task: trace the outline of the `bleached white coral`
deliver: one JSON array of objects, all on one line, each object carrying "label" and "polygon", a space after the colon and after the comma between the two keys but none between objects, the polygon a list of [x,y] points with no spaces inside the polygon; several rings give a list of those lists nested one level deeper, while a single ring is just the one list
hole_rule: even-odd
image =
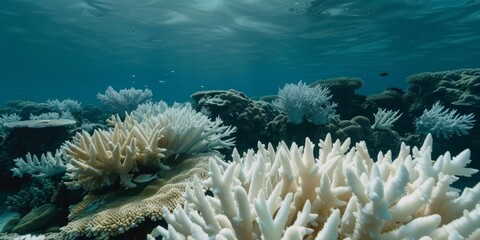
[{"label": "bleached white coral", "polygon": [[468,131],[474,126],[475,118],[474,120],[475,115],[471,113],[467,115],[461,115],[454,109],[445,108],[438,100],[436,103],[432,105],[432,108],[428,110],[424,110],[423,114],[419,117],[415,119],[415,123],[417,131],[422,134],[435,134],[436,138],[441,136],[446,139],[447,139],[455,135],[459,136],[464,135],[469,135]]},{"label": "bleached white coral", "polygon": [[325,124],[334,119],[338,118],[335,109],[338,104],[329,102],[331,97],[329,88],[318,86],[311,87],[301,81],[297,84],[286,84],[278,93],[278,99],[272,102],[273,106],[274,106],[287,114],[288,122],[294,124],[299,124],[303,122],[304,118],[307,120],[316,124]]},{"label": "bleached white coral", "polygon": [[21,118],[18,114],[14,113],[12,114],[2,114],[0,117],[0,129],[3,128],[5,123],[16,122],[21,120]]},{"label": "bleached white coral", "polygon": [[[204,114],[194,110],[190,103],[184,104],[174,104],[173,106],[163,109],[164,104],[158,104],[162,109],[158,110],[157,108],[146,112],[140,118],[137,110],[132,112],[132,115],[127,115],[123,123],[127,125],[131,125],[138,121],[140,128],[145,129],[153,129],[161,127],[161,134],[163,137],[158,142],[159,146],[165,149],[165,159],[174,154],[187,153],[191,154],[194,153],[207,152],[213,150],[224,148],[231,148],[234,144],[234,138],[228,137],[236,131],[236,127],[222,126],[223,122],[218,116],[214,121]],[[118,116],[115,116],[106,121],[111,125],[115,125],[122,122]]]},{"label": "bleached white coral", "polygon": [[22,177],[26,173],[30,174],[33,177],[48,177],[58,175],[62,175],[66,172],[67,164],[68,160],[64,158],[62,151],[58,150],[54,155],[50,152],[43,154],[39,157],[35,155],[28,153],[25,157],[25,159],[21,158],[14,159],[16,167],[12,168],[13,176]]},{"label": "bleached white coral", "polygon": [[58,112],[50,112],[44,113],[37,115],[30,114],[29,120],[43,120],[62,119],[66,119],[75,120],[75,119],[70,111],[64,111],[60,113]]},{"label": "bleached white coral", "polygon": [[128,89],[122,89],[118,92],[114,90],[110,85],[106,90],[104,94],[97,93],[97,98],[104,104],[119,112],[129,112],[135,109],[140,104],[150,101],[153,95],[152,91],[148,89],[140,90],[132,88]]},{"label": "bleached white coral", "polygon": [[[392,159],[391,152],[379,153],[375,162],[369,155],[364,142],[357,143],[355,147],[349,148],[350,140],[333,143],[329,134],[326,139],[319,143],[320,149],[318,158],[314,158],[314,144],[307,138],[303,148],[293,144],[289,147],[282,142],[275,150],[271,144],[266,148],[261,143],[256,153],[250,150],[241,157],[235,150],[232,156],[233,161],[228,163],[212,158],[210,162],[210,177],[202,184],[197,180],[193,188],[185,193],[186,204],[182,207],[178,206],[172,213],[163,209],[168,228],[157,227],[148,238],[162,235],[166,239],[355,239],[454,239],[466,239],[480,227],[480,183],[471,189],[466,187],[462,193],[450,185],[461,176],[469,176],[478,170],[465,167],[470,161],[470,151],[466,150],[452,158],[448,151],[434,161],[431,157],[432,149],[432,136],[428,135],[422,147],[412,149],[403,143],[397,157]],[[203,187],[212,190],[214,196],[205,196]]]},{"label": "bleached white coral", "polygon": [[24,235],[18,236],[12,239],[15,240],[45,240],[46,238],[46,236],[41,234],[40,235],[36,235],[26,234],[28,235]]},{"label": "bleached white coral", "polygon": [[162,165],[160,159],[165,156],[162,153],[166,150],[158,146],[158,142],[161,137],[160,128],[152,129],[142,129],[137,122],[129,125],[118,122],[115,127],[107,130],[98,129],[91,135],[85,131],[76,134],[72,141],[67,141],[63,147],[66,155],[72,158],[67,166],[67,169],[65,185],[71,188],[83,188],[87,190],[92,190],[111,185],[115,183],[117,179],[120,179],[120,183],[126,188],[137,186],[132,182],[132,173],[138,169],[137,165],[142,165],[148,167],[161,168]]},{"label": "bleached white coral", "polygon": [[70,99],[66,99],[61,101],[57,99],[51,100],[50,99],[46,101],[47,106],[52,110],[50,111],[52,111],[60,113],[63,112],[72,112],[74,113],[79,112],[82,110],[81,103],[75,100]]},{"label": "bleached white coral", "polygon": [[375,120],[373,125],[371,127],[372,129],[383,130],[391,130],[391,129],[393,125],[402,115],[403,114],[399,112],[399,110],[396,111],[379,108],[377,112],[374,115]]},{"label": "bleached white coral", "polygon": [[140,168],[148,168],[157,170],[169,167],[163,162],[171,156],[184,153],[189,154],[200,153],[222,148],[227,148],[233,145],[233,138],[229,137],[237,128],[225,126],[219,117],[213,121],[206,116],[195,111],[189,103],[180,108],[176,105],[155,115],[154,112],[149,111],[143,115],[138,122],[135,116],[128,114],[123,121],[117,114],[107,121],[112,127],[107,130],[97,130],[91,135],[86,132],[78,133],[71,142],[67,142],[64,147],[67,154],[72,157],[68,168],[66,185],[73,188],[83,188],[91,190],[111,185],[118,179],[123,186],[128,188],[137,186],[132,182],[133,174]]}]

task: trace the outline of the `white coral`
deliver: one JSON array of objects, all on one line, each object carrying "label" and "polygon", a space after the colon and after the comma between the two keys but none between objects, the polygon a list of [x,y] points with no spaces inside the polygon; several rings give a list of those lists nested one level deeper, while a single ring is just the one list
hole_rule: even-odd
[{"label": "white coral", "polygon": [[307,120],[316,124],[325,124],[334,119],[338,118],[335,109],[338,104],[329,102],[331,97],[329,88],[318,86],[311,87],[301,81],[297,84],[286,84],[283,88],[278,91],[278,99],[271,103],[274,106],[287,114],[288,122],[294,124],[299,124],[303,122],[304,118]]},{"label": "white coral", "polygon": [[[469,176],[478,170],[465,167],[470,161],[470,151],[466,150],[452,158],[448,152],[435,160],[431,159],[432,137],[428,135],[422,147],[412,149],[403,143],[398,157],[393,160],[390,152],[378,154],[376,161],[370,158],[364,141],[349,149],[350,140],[333,143],[329,134],[326,139],[319,142],[320,150],[318,158],[314,158],[314,146],[307,137],[304,148],[294,144],[290,147],[281,142],[276,151],[271,144],[266,148],[261,143],[257,152],[249,151],[241,157],[235,150],[232,162],[226,163],[219,159],[210,159],[210,177],[202,184],[196,180],[193,190],[188,190],[185,195],[186,202],[183,208],[179,206],[171,213],[164,208],[164,215],[169,229],[157,227],[148,238],[161,235],[166,239],[198,239],[203,238],[220,239],[397,239],[466,239],[480,227],[480,183],[471,189],[466,187],[461,195],[458,190],[449,185],[461,176]],[[213,191],[213,196],[204,196],[203,185]]]},{"label": "white coral", "polygon": [[140,104],[145,103],[151,99],[153,95],[152,91],[148,89],[140,90],[132,88],[128,89],[122,89],[118,92],[114,90],[110,85],[106,90],[104,94],[97,93],[97,98],[104,104],[119,112],[129,112],[135,109]]},{"label": "white coral", "polygon": [[21,118],[18,114],[14,113],[12,114],[2,114],[0,117],[0,131],[3,128],[6,123],[16,122],[21,120]]},{"label": "white coral", "polygon": [[459,136],[464,135],[469,135],[468,131],[474,126],[475,118],[474,120],[475,115],[471,113],[467,115],[461,115],[454,109],[445,108],[438,100],[435,104],[433,104],[431,109],[425,110],[421,116],[415,119],[415,123],[417,131],[422,134],[434,134],[438,137],[441,136],[446,139],[447,139],[455,135]]},{"label": "white coral", "polygon": [[[202,114],[195,111],[189,103],[180,108],[177,104],[160,112],[148,111],[142,116],[128,114],[123,121],[117,114],[107,121],[112,127],[107,130],[95,130],[92,135],[86,132],[78,133],[72,141],[66,143],[64,147],[66,154],[72,157],[68,167],[66,186],[74,188],[83,188],[89,190],[111,185],[119,179],[121,184],[126,188],[137,186],[132,182],[133,174],[141,168],[148,168],[155,171],[161,169],[168,168],[166,161],[169,157],[178,154],[195,154],[232,146],[234,141],[230,136],[237,128],[222,125],[222,121],[218,117],[214,122]],[[138,122],[135,118],[141,118]]]},{"label": "white coral", "polygon": [[62,150],[57,150],[54,155],[50,152],[43,154],[39,157],[35,155],[28,153],[25,157],[25,159],[21,158],[14,159],[16,167],[12,168],[13,176],[22,177],[24,173],[28,173],[33,177],[48,177],[58,175],[62,175],[66,172],[67,164],[68,160],[63,156]]},{"label": "white coral", "polygon": [[379,108],[377,112],[374,115],[375,120],[373,125],[371,127],[372,129],[383,130],[391,130],[391,129],[393,125],[402,115],[403,114],[399,112],[399,110],[396,111]]},{"label": "white coral", "polygon": [[50,99],[46,101],[47,106],[53,111],[58,113],[65,112],[69,112],[76,113],[81,111],[82,110],[81,103],[75,100],[70,99],[66,99],[61,101],[57,99],[51,100]]}]

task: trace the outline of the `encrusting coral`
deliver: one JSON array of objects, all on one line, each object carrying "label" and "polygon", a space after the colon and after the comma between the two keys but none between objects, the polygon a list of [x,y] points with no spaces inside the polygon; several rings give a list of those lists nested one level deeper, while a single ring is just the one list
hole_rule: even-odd
[{"label": "encrusting coral", "polygon": [[[184,208],[179,206],[172,212],[164,208],[164,217],[169,225],[167,229],[159,226],[146,238],[151,239],[160,235],[167,239],[352,239],[477,239],[480,235],[480,182],[472,188],[466,188],[462,191],[451,186],[460,176],[469,177],[478,170],[465,167],[470,161],[470,153],[468,149],[453,157],[447,152],[433,161],[432,156],[432,136],[428,134],[421,149],[411,148],[403,144],[397,157],[393,160],[390,152],[378,154],[376,161],[371,158],[364,142],[360,142],[350,149],[350,140],[333,142],[328,134],[326,140],[320,141],[319,157],[314,158],[314,144],[307,138],[302,148],[293,143],[290,148],[283,142],[275,149],[271,144],[266,147],[259,143],[259,149],[255,154],[252,149],[241,157],[236,151],[232,154],[233,162],[226,163],[217,158],[211,158],[209,178],[205,181],[195,180],[193,188],[186,191]],[[213,196],[205,196],[203,189],[204,185],[213,192]]]},{"label": "encrusting coral", "polygon": [[181,108],[177,107],[169,108],[158,114],[145,114],[140,121],[135,120],[132,115],[126,114],[125,120],[121,120],[119,116],[112,117],[108,123],[115,126],[107,130],[97,130],[91,135],[85,131],[79,133],[70,141],[63,146],[65,152],[71,159],[67,167],[65,186],[73,188],[82,188],[88,190],[93,190],[103,187],[112,185],[119,179],[122,186],[129,188],[137,186],[132,181],[135,173],[142,169],[148,169],[152,172],[170,168],[165,162],[171,155],[200,153],[233,146],[233,138],[228,138],[230,134],[234,132],[236,128],[222,125],[222,121],[219,117],[213,121],[206,116],[193,110],[191,106],[188,104]]}]

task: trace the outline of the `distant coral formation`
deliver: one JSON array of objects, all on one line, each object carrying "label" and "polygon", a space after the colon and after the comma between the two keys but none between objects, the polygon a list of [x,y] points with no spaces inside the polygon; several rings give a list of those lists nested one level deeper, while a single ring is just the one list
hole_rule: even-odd
[{"label": "distant coral formation", "polygon": [[407,82],[413,85],[409,89],[410,94],[415,94],[416,98],[425,103],[431,104],[433,99],[459,106],[465,106],[480,107],[480,68],[474,69],[462,69],[438,72],[426,72],[412,75],[407,78]]},{"label": "distant coral formation", "polygon": [[147,89],[143,90],[133,89],[135,88],[126,89],[122,89],[118,92],[114,90],[110,85],[106,90],[104,94],[97,93],[97,98],[104,104],[111,108],[118,113],[129,112],[135,109],[140,104],[144,103],[152,99],[153,94],[151,90]]},{"label": "distant coral formation", "polygon": [[442,137],[447,139],[455,135],[459,136],[464,135],[469,135],[468,130],[474,126],[475,118],[474,120],[475,115],[472,113],[465,115],[460,114],[454,109],[445,108],[438,100],[429,110],[425,109],[422,115],[415,119],[415,124],[418,132],[425,135],[430,133],[434,134],[438,137]]},{"label": "distant coral formation", "polygon": [[272,102],[273,105],[287,114],[288,122],[294,124],[298,124],[303,123],[304,119],[316,124],[325,124],[338,117],[335,111],[337,104],[330,102],[331,97],[329,89],[318,85],[311,87],[301,81],[297,84],[286,84],[283,88],[278,91],[278,99]]},{"label": "distant coral formation", "polygon": [[62,175],[66,172],[67,164],[68,160],[64,158],[62,150],[58,150],[53,154],[49,152],[40,156],[33,155],[28,152],[25,158],[20,158],[14,159],[15,167],[11,169],[13,176],[22,177],[26,173],[33,177],[42,178],[54,176],[58,175]]}]

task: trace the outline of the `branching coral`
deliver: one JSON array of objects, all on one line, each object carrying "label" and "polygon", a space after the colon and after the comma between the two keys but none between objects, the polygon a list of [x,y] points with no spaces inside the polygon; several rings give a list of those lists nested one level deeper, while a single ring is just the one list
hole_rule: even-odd
[{"label": "branching coral", "polygon": [[46,103],[49,108],[53,111],[59,113],[65,112],[69,112],[76,113],[81,111],[82,110],[81,103],[75,100],[69,99],[63,100],[61,101],[57,99],[53,99],[55,100],[47,100]]},{"label": "branching coral", "polygon": [[304,118],[307,120],[316,124],[325,124],[338,117],[335,113],[336,103],[329,102],[331,97],[329,89],[319,86],[310,87],[301,81],[297,84],[286,84],[278,93],[278,99],[271,103],[277,108],[287,113],[288,123],[299,124],[303,122]]},{"label": "branching coral", "polygon": [[375,121],[373,125],[371,127],[372,129],[385,130],[391,130],[393,123],[395,123],[402,115],[402,113],[399,113],[399,110],[395,111],[379,108],[377,112],[377,113],[374,114]]},{"label": "branching coral", "polygon": [[151,90],[147,89],[143,90],[133,89],[135,88],[126,89],[122,89],[118,92],[114,90],[110,85],[105,92],[105,94],[98,93],[97,97],[101,102],[115,110],[119,112],[123,112],[125,111],[129,112],[135,109],[140,104],[144,103],[152,99],[153,94]]},{"label": "branching coral", "polygon": [[210,159],[210,177],[202,183],[213,192],[213,196],[205,196],[200,181],[195,182],[193,189],[187,191],[185,195],[186,202],[183,208],[179,206],[173,212],[163,209],[168,228],[157,227],[148,238],[161,235],[166,239],[207,239],[319,239],[454,239],[467,239],[472,233],[478,236],[480,221],[480,183],[471,189],[467,188],[459,195],[459,190],[449,186],[461,176],[470,176],[478,170],[465,167],[470,161],[470,151],[466,150],[452,158],[449,151],[432,161],[432,136],[428,135],[422,147],[412,149],[403,143],[398,157],[393,160],[390,152],[378,154],[376,161],[371,158],[364,142],[357,143],[355,147],[349,149],[350,140],[333,143],[329,134],[324,141],[320,141],[319,158],[314,158],[314,144],[307,138],[303,148],[293,144],[290,148],[283,142],[275,150],[271,144],[266,148],[261,143],[257,152],[249,151],[242,156],[233,151],[233,162],[225,163],[215,158]]},{"label": "branching coral", "polygon": [[468,130],[472,128],[474,124],[475,120],[475,115],[471,113],[467,115],[462,115],[458,113],[455,109],[452,110],[444,107],[438,100],[436,103],[432,105],[432,108],[428,110],[424,110],[423,114],[419,117],[415,119],[415,124],[418,132],[425,135],[429,133],[434,134],[438,137],[441,136],[446,139],[447,139],[455,135],[459,136],[464,135],[468,135]]},{"label": "branching coral", "polygon": [[25,156],[25,159],[21,158],[14,159],[16,167],[12,168],[13,176],[22,177],[24,173],[28,173],[33,177],[41,177],[39,178],[49,177],[57,175],[63,175],[66,171],[68,159],[65,158],[60,150],[57,150],[55,154],[48,152],[46,154],[42,154],[40,157],[33,155],[29,153]]},{"label": "branching coral", "polygon": [[149,113],[145,114],[139,122],[131,115],[127,115],[123,122],[118,115],[113,117],[108,121],[113,127],[107,130],[97,130],[91,135],[86,132],[78,133],[71,142],[67,142],[64,147],[66,154],[72,158],[67,169],[67,178],[66,185],[73,188],[82,188],[90,190],[112,185],[119,179],[122,186],[128,188],[137,186],[132,182],[134,172],[140,169],[147,168],[153,171],[157,171],[169,167],[164,163],[170,156],[184,153],[188,154],[204,152],[232,146],[233,138],[225,139],[236,130],[232,127],[222,126],[222,122],[218,117],[214,122],[204,115],[193,110],[189,104],[181,108],[177,107],[167,109],[156,115]]},{"label": "branching coral", "polygon": [[5,203],[10,211],[18,212],[22,215],[26,214],[31,210],[51,201],[52,196],[56,190],[57,186],[53,181],[48,178],[40,178],[33,181],[30,187],[23,189],[19,191],[15,194],[7,197]]}]

